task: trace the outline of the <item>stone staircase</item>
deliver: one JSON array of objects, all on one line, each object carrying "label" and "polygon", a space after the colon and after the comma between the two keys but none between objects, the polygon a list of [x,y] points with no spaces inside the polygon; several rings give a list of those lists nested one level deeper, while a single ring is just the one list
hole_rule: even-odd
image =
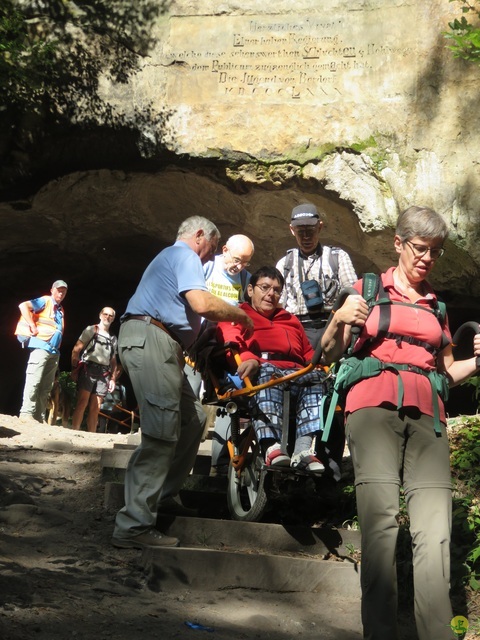
[{"label": "stone staircase", "polygon": [[[181,539],[181,547],[142,551],[141,563],[148,577],[149,586],[156,591],[183,589],[206,591],[237,589],[248,589],[284,593],[304,593],[319,594],[323,608],[341,599],[347,603],[347,609],[360,626],[360,603],[359,566],[355,559],[360,546],[359,531],[333,526],[286,525],[275,522],[238,522],[230,519],[226,499],[227,478],[209,476],[211,441],[207,439],[200,448],[196,464],[181,493],[184,506],[198,508],[199,517],[186,517],[159,515],[159,528]],[[102,454],[103,477],[105,482],[105,503],[109,509],[119,509],[123,504],[123,475],[130,456],[140,436],[134,435],[128,444],[104,450]]]}]

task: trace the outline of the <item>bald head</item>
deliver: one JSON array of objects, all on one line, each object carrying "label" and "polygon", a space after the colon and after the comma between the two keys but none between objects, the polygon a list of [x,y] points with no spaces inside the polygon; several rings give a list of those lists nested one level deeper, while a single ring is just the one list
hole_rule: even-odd
[{"label": "bald head", "polygon": [[232,275],[239,272],[244,268],[248,266],[254,253],[254,246],[252,241],[246,236],[239,233],[228,238],[223,248],[223,256],[225,271]]}]

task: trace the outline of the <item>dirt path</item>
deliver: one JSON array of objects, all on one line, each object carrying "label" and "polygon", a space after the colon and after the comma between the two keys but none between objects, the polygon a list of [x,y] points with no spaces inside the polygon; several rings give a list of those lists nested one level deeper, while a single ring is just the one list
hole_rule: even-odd
[{"label": "dirt path", "polygon": [[[90,434],[32,422],[23,422],[15,417],[0,415],[0,640],[137,640],[189,639],[234,640],[252,639],[273,640],[361,640],[359,604],[339,600],[332,606],[322,606],[321,595],[312,593],[279,593],[242,589],[200,592],[185,588],[171,592],[154,592],[148,586],[140,561],[140,551],[115,549],[110,543],[115,513],[104,508],[104,487],[100,460],[102,449],[127,441],[127,435]],[[400,632],[402,640],[415,640],[412,614],[403,615]],[[480,636],[469,632],[466,640],[474,640]],[[189,626],[185,623],[198,623],[201,627]]]},{"label": "dirt path", "polygon": [[[140,551],[118,550],[110,545],[114,513],[104,510],[100,460],[101,449],[128,440],[126,435],[91,434],[35,423],[25,423],[12,416],[0,416],[0,639],[5,640],[107,639],[124,640],[159,640],[172,638],[224,640],[241,639],[290,640],[300,636],[305,640],[360,640],[358,615],[340,601],[334,610],[322,612],[318,594],[270,593],[243,589],[202,593],[188,590],[155,593],[149,589],[139,563]],[[185,622],[198,623],[211,630],[188,627]]]}]

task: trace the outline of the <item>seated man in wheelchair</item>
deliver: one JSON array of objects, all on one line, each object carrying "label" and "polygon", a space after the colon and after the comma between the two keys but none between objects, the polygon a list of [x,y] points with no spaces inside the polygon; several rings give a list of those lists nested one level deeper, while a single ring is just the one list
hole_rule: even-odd
[{"label": "seated man in wheelchair", "polygon": [[[321,400],[325,393],[325,371],[319,367],[292,381],[263,389],[248,399],[251,418],[259,444],[267,466],[276,467],[288,467],[321,475],[327,466],[336,480],[340,479],[340,470],[337,464],[329,458],[329,451],[324,445],[316,444],[316,437],[319,431]],[[239,305],[254,321],[254,332],[251,338],[245,339],[241,326],[221,321],[217,328],[217,337],[220,342],[232,342],[237,344],[241,362],[236,371],[242,379],[248,376],[257,385],[265,383],[273,377],[280,377],[306,366],[313,356],[314,352],[302,326],[297,318],[278,305],[284,282],[282,274],[275,267],[262,267],[252,275],[246,291],[246,302]],[[295,440],[291,457],[281,448],[283,416],[283,391],[285,384],[289,384],[291,397],[296,407],[296,423]],[[288,429],[288,415],[284,419]]]}]

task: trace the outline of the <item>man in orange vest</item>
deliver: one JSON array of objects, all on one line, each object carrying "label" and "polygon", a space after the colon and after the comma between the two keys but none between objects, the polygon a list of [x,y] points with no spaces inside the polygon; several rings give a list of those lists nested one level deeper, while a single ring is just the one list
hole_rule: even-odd
[{"label": "man in orange vest", "polygon": [[64,280],[57,280],[52,285],[51,294],[23,302],[19,306],[21,317],[15,333],[23,346],[30,349],[30,354],[27,366],[22,406],[20,412],[20,418],[32,418],[41,423],[44,421],[47,399],[53,385],[59,360],[59,352],[64,330],[64,314],[61,304],[67,293],[68,286]]}]

